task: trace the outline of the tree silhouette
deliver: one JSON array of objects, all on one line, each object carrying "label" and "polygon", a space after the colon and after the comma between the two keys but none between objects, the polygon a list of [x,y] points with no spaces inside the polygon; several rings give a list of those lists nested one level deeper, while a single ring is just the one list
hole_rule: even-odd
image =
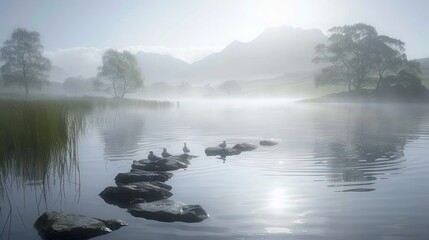
[{"label": "tree silhouette", "polygon": [[6,84],[15,83],[25,86],[26,96],[28,96],[30,86],[31,87],[40,87],[44,81],[47,81],[48,74],[47,73],[51,67],[50,61],[42,55],[43,47],[40,41],[40,36],[38,32],[31,32],[25,29],[17,28],[12,34],[10,39],[5,41],[3,46],[0,50],[0,59],[5,63],[1,68],[1,74]]},{"label": "tree silhouette", "polygon": [[135,88],[143,86],[143,80],[139,69],[137,60],[134,55],[126,51],[122,52],[117,51],[112,49],[108,49],[104,54],[102,60],[102,66],[99,67],[99,71],[98,76],[102,78],[106,79],[111,82],[113,91],[115,97],[123,98],[125,94]]}]

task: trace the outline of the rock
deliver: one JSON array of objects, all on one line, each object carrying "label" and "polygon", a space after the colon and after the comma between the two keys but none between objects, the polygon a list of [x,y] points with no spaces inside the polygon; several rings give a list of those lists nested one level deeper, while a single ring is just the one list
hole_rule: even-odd
[{"label": "rock", "polygon": [[143,170],[148,171],[170,171],[177,170],[183,168],[187,168],[188,165],[184,163],[173,158],[166,158],[168,159],[163,159],[155,161],[151,161],[147,159],[140,160],[136,161],[133,161],[132,168],[135,169]]},{"label": "rock", "polygon": [[240,143],[235,145],[234,144],[233,148],[241,151],[251,151],[256,149],[257,147],[256,145],[245,143]]},{"label": "rock", "polygon": [[278,144],[277,142],[268,140],[263,140],[262,142],[261,140],[259,144],[262,146],[273,146]]},{"label": "rock", "polygon": [[217,146],[215,147],[209,147],[205,149],[205,152],[207,156],[216,156],[218,155],[223,156],[227,156],[238,155],[242,152],[241,151],[235,148],[222,148]]},{"label": "rock", "polygon": [[[171,189],[172,191],[172,187],[169,185],[162,182],[156,181],[149,181],[149,183],[153,185],[158,187],[163,188],[170,191]],[[146,182],[142,181],[144,182],[133,182],[130,184],[119,183],[118,181],[117,185],[119,186],[128,185],[140,185],[146,183]]]},{"label": "rock", "polygon": [[160,200],[155,202],[147,203],[141,203],[131,206],[128,210],[133,216],[138,217],[165,222],[181,221],[190,223],[193,222],[200,222],[208,218],[208,213],[199,205],[187,205],[183,203],[170,200]]},{"label": "rock", "polygon": [[99,194],[102,199],[107,203],[116,205],[120,207],[127,207],[133,203],[140,202],[149,202],[168,198],[174,195],[168,190],[150,182],[140,182],[138,183],[134,183],[116,186],[117,187],[111,186],[107,187]]},{"label": "rock", "polygon": [[134,182],[149,181],[159,181],[164,182],[171,178],[173,175],[172,173],[158,172],[145,171],[136,169],[132,169],[130,172],[126,173],[119,173],[115,178],[116,183],[121,183],[125,184]]},{"label": "rock", "polygon": [[35,227],[43,238],[48,240],[55,239],[86,239],[106,234],[118,229],[129,224],[120,220],[103,220],[99,219],[76,214],[65,213],[61,212],[44,212],[36,221],[34,225]]},{"label": "rock", "polygon": [[197,158],[198,156],[186,154],[183,154],[179,155],[175,155],[167,158],[169,159],[173,159],[181,162],[187,165],[191,164],[190,163],[190,160],[194,158]]}]

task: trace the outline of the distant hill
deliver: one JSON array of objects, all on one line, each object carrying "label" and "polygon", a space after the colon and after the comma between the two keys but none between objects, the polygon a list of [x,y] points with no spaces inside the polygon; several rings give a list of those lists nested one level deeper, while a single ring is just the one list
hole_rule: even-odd
[{"label": "distant hill", "polygon": [[[220,52],[212,54],[192,64],[186,62],[168,55],[154,53],[138,52],[136,54],[146,85],[157,82],[165,82],[171,84],[177,84],[181,82],[199,83],[201,84],[210,83],[214,84],[228,80],[251,80],[275,78],[285,74],[301,72],[310,72],[321,67],[314,65],[311,61],[314,56],[314,48],[317,44],[325,42],[328,38],[319,30],[305,30],[288,26],[283,26],[268,29],[250,42],[242,42],[234,41]],[[50,81],[63,82],[65,78],[81,76],[86,78],[95,77],[97,73],[97,69],[101,64],[103,50],[94,48],[72,48],[49,54],[53,66],[50,77]]]},{"label": "distant hill", "polygon": [[247,43],[235,41],[220,52],[210,55],[199,61],[194,63],[183,73],[182,78],[188,81],[197,82],[208,82],[230,80],[246,80],[272,78],[286,73],[311,71],[319,67],[315,65],[311,62],[314,56],[314,48],[317,44],[325,42],[328,38],[319,30],[305,30],[288,26],[279,27],[268,29],[252,41]]},{"label": "distant hill", "polygon": [[135,55],[138,61],[145,83],[161,82],[165,82],[170,83],[178,81],[178,75],[184,71],[189,67],[189,64],[183,61],[168,55],[165,55],[154,53],[137,52]]}]

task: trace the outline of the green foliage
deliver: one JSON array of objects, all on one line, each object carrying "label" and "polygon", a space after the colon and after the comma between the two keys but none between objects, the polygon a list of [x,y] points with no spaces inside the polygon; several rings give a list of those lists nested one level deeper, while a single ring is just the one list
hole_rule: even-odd
[{"label": "green foliage", "polygon": [[126,51],[121,52],[111,49],[105,52],[102,59],[102,66],[99,67],[99,71],[98,76],[102,78],[106,79],[111,82],[113,91],[115,97],[123,98],[125,94],[135,88],[142,87],[143,83],[137,60],[134,55]]},{"label": "green foliage", "polygon": [[[77,148],[78,136],[84,129],[84,115],[89,111],[91,106],[82,102],[76,104],[66,101],[60,101],[56,102],[50,101],[0,100],[0,149],[0,181],[3,183],[11,177],[18,180],[23,186],[29,182],[39,181],[45,183],[52,177],[58,177],[59,182],[69,173],[77,170]],[[0,183],[0,194],[3,187]]]},{"label": "green foliage", "polygon": [[4,63],[0,70],[3,78],[6,84],[17,84],[25,86],[26,95],[28,96],[29,87],[41,87],[42,83],[47,81],[48,76],[47,73],[50,69],[51,65],[49,60],[42,55],[43,51],[43,47],[40,41],[40,36],[38,32],[31,32],[21,28],[17,28],[12,34],[10,39],[5,41],[3,46],[0,50],[0,58]]},{"label": "green foliage", "polygon": [[375,27],[360,23],[359,24],[340,26],[342,27],[334,27],[329,30],[328,44],[320,44],[315,48],[316,56],[313,60],[316,63],[329,63],[330,66],[326,67],[319,76],[316,77],[316,85],[333,84],[347,84],[349,89],[359,90],[375,81],[374,75],[378,76],[377,82],[381,80],[386,72],[390,72],[395,73],[405,66],[407,62],[404,45],[402,41],[382,35],[378,35]]}]

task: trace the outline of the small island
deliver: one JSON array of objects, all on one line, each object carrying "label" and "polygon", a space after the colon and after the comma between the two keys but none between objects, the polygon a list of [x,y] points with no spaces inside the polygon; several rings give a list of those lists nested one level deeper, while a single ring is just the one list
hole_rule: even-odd
[{"label": "small island", "polygon": [[315,83],[316,87],[327,85],[347,85],[348,92],[333,93],[319,98],[303,100],[305,102],[357,102],[361,103],[370,102],[403,102],[424,103],[429,102],[429,91],[426,87],[422,85],[422,80],[418,77],[421,72],[419,61],[409,61],[405,53],[405,43],[400,40],[383,35],[379,35],[374,27],[366,24],[359,23],[357,24],[333,27],[329,31],[327,43],[317,45],[315,48],[316,56],[313,60],[314,63],[321,64],[325,66],[318,75],[315,76]]}]

